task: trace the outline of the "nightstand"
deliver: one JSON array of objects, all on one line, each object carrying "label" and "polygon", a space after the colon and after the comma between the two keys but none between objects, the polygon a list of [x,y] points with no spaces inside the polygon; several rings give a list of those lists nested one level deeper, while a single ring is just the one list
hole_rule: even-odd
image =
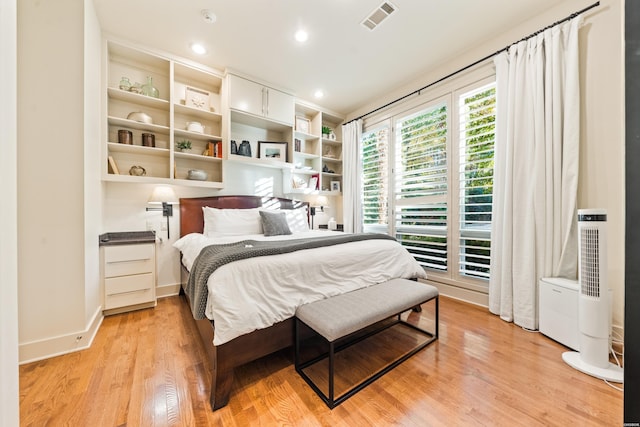
[{"label": "nightstand", "polygon": [[143,308],[156,307],[156,240],[154,231],[145,231],[143,232],[130,232],[106,233],[100,236],[100,266],[104,292],[104,300],[103,313],[106,315],[119,313]]}]

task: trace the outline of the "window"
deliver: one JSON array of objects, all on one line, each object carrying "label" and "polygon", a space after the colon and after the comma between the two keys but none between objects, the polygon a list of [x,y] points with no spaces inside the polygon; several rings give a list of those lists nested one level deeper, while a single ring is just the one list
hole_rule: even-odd
[{"label": "window", "polygon": [[490,255],[496,101],[495,80],[490,80],[448,92],[445,96],[394,116],[363,132],[362,141],[363,193],[363,230],[368,231],[383,231],[394,235],[414,256],[419,263],[431,272],[431,278],[454,282],[476,290],[485,290],[490,273],[489,265]]},{"label": "window", "polygon": [[464,275],[479,277],[489,279],[491,218],[492,206],[496,106],[495,85],[491,84],[463,94],[459,98],[460,145],[459,172],[459,248],[459,272]]},{"label": "window", "polygon": [[389,146],[388,134],[389,130],[388,126],[383,126],[362,134],[361,146],[362,154],[362,192],[363,230],[369,232],[384,232],[388,223],[388,216],[389,172],[388,168],[389,158],[388,152]]},{"label": "window", "polygon": [[448,213],[447,208],[448,176],[447,165],[448,106],[444,103],[440,103],[396,121],[396,158],[394,171],[395,191],[395,236],[414,256],[424,267],[445,271],[448,265],[447,232]]}]

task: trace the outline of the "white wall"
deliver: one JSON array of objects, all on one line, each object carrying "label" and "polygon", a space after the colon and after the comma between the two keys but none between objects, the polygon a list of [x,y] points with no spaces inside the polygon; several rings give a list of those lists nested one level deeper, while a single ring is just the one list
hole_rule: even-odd
[{"label": "white wall", "polygon": [[101,123],[101,57],[102,39],[99,24],[94,7],[93,0],[84,0],[85,9],[84,14],[84,65],[84,110],[85,114],[84,139],[84,206],[85,288],[85,324],[89,324],[96,314],[94,310],[100,310],[102,303],[99,274],[99,249],[97,242],[102,225],[102,209],[101,158],[101,128],[95,124]]},{"label": "white wall", "polygon": [[[608,212],[609,242],[609,282],[614,292],[613,315],[614,325],[622,325],[624,310],[624,103],[624,13],[622,0],[601,0],[601,5],[585,14],[585,24],[580,31],[582,111],[579,197],[578,208],[605,208]],[[413,91],[499,50],[508,45],[593,3],[592,1],[581,1],[569,0],[541,15],[525,22],[476,48],[455,57],[449,62],[390,92],[387,97],[366,105],[349,115],[349,119],[359,116],[397,98]]]},{"label": "white wall", "polygon": [[[18,278],[20,361],[27,361],[86,347],[102,318],[98,298],[99,278],[97,274],[97,220],[92,217],[100,212],[100,205],[93,206],[94,201],[99,201],[99,191],[92,174],[85,176],[85,160],[91,163],[97,152],[90,144],[99,144],[99,138],[94,138],[98,129],[99,89],[94,77],[85,80],[85,72],[99,75],[100,64],[90,64],[85,71],[85,61],[97,59],[96,53],[85,57],[85,38],[88,51],[96,48],[96,41],[101,36],[95,18],[90,19],[85,30],[85,0],[61,0],[54,2],[42,2],[38,0],[25,0],[18,3],[18,179]],[[85,193],[98,192],[98,198],[85,200]],[[92,4],[88,0],[88,17],[93,13]],[[85,101],[91,103],[85,111]]]},{"label": "white wall", "polygon": [[0,211],[0,385],[0,426],[19,426],[18,340],[17,285],[17,193],[17,119],[16,115],[17,83],[16,71],[17,67],[16,51],[17,37],[16,17],[17,13],[16,0],[5,0],[0,3],[0,50],[2,57],[0,64],[0,193],[2,197],[2,207]]}]

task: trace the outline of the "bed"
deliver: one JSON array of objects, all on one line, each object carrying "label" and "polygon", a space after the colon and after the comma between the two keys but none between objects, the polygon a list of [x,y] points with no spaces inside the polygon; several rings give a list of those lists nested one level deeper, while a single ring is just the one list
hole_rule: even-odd
[{"label": "bed", "polygon": [[[180,239],[175,245],[181,250],[182,270],[182,291],[189,305],[209,359],[212,372],[210,403],[213,411],[228,404],[235,368],[276,351],[292,346],[294,338],[293,314],[298,305],[398,277],[409,278],[426,278],[424,270],[398,243],[386,236],[347,236],[341,232],[307,231],[292,225],[293,235],[260,236],[254,228],[236,236],[229,229],[253,226],[243,223],[242,217],[252,217],[255,210],[284,211],[290,224],[293,217],[299,219],[304,215],[308,226],[308,203],[282,198],[253,196],[218,196],[212,197],[180,199]],[[208,249],[216,250],[225,245],[249,248],[237,250],[261,251],[264,246],[286,252],[244,259],[235,259],[209,273],[197,269],[204,261],[196,259]],[[215,220],[226,222],[224,214],[235,220],[214,231]],[[315,247],[292,250],[277,249],[303,244]],[[206,286],[194,284],[203,273],[207,278]],[[334,240],[331,247],[319,241]],[[272,214],[260,213],[264,221]],[[219,234],[220,230],[229,232],[231,237]],[[367,258],[370,264],[366,265],[358,258]],[[217,216],[204,219],[214,211]],[[263,222],[267,235],[267,222]],[[372,258],[378,260],[370,266]],[[317,240],[318,235],[327,236]]]}]

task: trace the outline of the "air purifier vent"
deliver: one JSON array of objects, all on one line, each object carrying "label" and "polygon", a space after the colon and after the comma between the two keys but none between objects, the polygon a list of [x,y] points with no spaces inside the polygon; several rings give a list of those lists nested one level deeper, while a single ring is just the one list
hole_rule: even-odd
[{"label": "air purifier vent", "polygon": [[580,244],[582,249],[580,262],[581,274],[581,293],[586,296],[600,298],[600,283],[599,236],[599,230],[596,228],[582,228],[580,236],[581,240]]}]

